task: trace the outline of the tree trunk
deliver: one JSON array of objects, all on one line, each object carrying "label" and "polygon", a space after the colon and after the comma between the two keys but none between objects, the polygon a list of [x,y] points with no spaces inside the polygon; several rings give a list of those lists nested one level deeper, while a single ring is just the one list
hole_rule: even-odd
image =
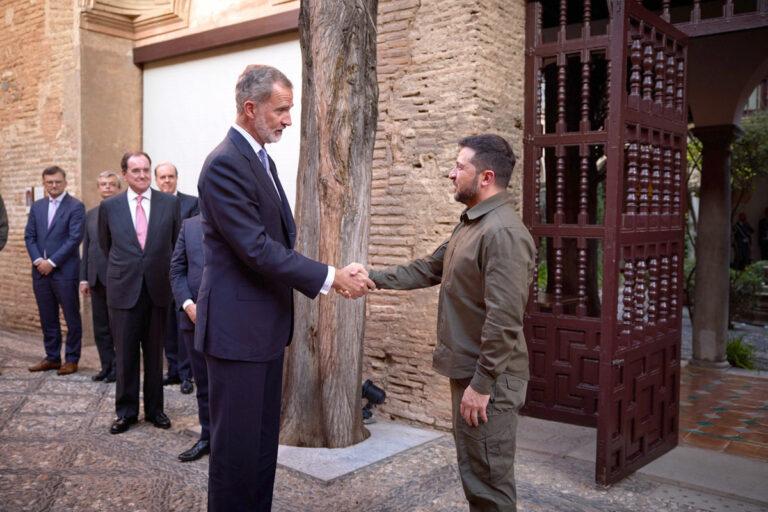
[{"label": "tree trunk", "polygon": [[[297,200],[298,252],[339,267],[354,261],[367,262],[372,157],[377,121],[378,88],[376,74],[376,17],[378,0],[345,0],[323,1],[301,0],[299,26],[303,59],[302,132]],[[313,301],[297,294],[294,336],[286,358],[280,442],[287,445],[331,448],[348,446],[364,440],[369,435],[362,423],[361,400],[362,346],[365,318],[364,299],[350,301],[332,293]]]}]

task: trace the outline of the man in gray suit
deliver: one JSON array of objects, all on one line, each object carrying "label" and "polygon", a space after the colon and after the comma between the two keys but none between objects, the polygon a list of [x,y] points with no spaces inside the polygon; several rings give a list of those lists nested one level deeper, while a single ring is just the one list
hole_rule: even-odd
[{"label": "man in gray suit", "polygon": [[[80,270],[80,292],[85,296],[91,296],[92,316],[94,336],[101,364],[101,370],[91,378],[94,381],[116,382],[115,368],[115,352],[113,339],[110,330],[106,291],[106,274],[107,260],[99,244],[98,231],[99,205],[86,212],[86,222]],[[122,188],[118,175],[112,171],[104,171],[98,175],[97,184],[101,200],[114,196]]]},{"label": "man in gray suit", "polygon": [[180,223],[178,203],[175,197],[150,188],[151,178],[151,160],[144,152],[128,152],[122,157],[121,168],[128,190],[103,201],[99,210],[99,240],[103,250],[107,256],[107,298],[112,330],[116,346],[116,419],[109,430],[113,434],[123,433],[139,419],[140,352],[143,352],[144,374],[144,399],[145,419],[159,428],[168,429],[172,424],[163,411],[162,360],[162,346],[171,294],[169,275],[170,260]]}]

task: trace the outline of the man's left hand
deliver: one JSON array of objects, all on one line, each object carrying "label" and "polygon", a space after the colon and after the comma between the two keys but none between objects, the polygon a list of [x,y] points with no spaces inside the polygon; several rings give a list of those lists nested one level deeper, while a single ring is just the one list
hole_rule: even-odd
[{"label": "man's left hand", "polygon": [[463,395],[460,407],[460,413],[467,424],[473,427],[478,427],[481,420],[483,424],[488,421],[486,409],[489,402],[490,396],[477,393],[471,386],[468,386]]},{"label": "man's left hand", "polygon": [[43,260],[36,267],[39,273],[44,276],[50,274],[54,268],[49,261],[45,260]]}]

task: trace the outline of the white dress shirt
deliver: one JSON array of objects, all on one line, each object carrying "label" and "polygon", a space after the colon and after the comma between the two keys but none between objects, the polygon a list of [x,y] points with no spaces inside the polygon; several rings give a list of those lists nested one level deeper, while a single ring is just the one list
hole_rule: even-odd
[{"label": "white dress shirt", "polygon": [[[134,227],[136,226],[136,209],[138,205],[137,198],[139,194],[135,192],[132,188],[128,187],[127,192],[127,198],[129,209]],[[148,224],[150,219],[151,199],[152,188],[150,187],[141,194],[143,198],[141,202]]]},{"label": "white dress shirt", "polygon": [[[259,151],[264,148],[242,127],[235,123],[231,126],[242,135],[249,144],[258,158]],[[324,295],[328,294],[335,278],[335,267],[328,265],[328,272],[324,283],[320,291]],[[267,173],[277,192],[278,189],[271,172],[267,168]],[[279,190],[278,192],[278,198],[279,196]]]}]

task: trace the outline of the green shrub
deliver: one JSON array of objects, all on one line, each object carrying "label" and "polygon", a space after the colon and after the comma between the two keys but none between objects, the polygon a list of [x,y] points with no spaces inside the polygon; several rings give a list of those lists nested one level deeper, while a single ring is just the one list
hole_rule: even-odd
[{"label": "green shrub", "polygon": [[730,269],[730,313],[731,319],[735,316],[743,316],[749,313],[750,310],[755,307],[758,298],[757,294],[762,289],[764,272],[762,262],[757,262],[748,266],[742,271]]},{"label": "green shrub", "polygon": [[726,349],[727,360],[731,366],[753,370],[755,369],[755,350],[754,346],[744,342],[743,337],[739,336],[729,340]]}]

